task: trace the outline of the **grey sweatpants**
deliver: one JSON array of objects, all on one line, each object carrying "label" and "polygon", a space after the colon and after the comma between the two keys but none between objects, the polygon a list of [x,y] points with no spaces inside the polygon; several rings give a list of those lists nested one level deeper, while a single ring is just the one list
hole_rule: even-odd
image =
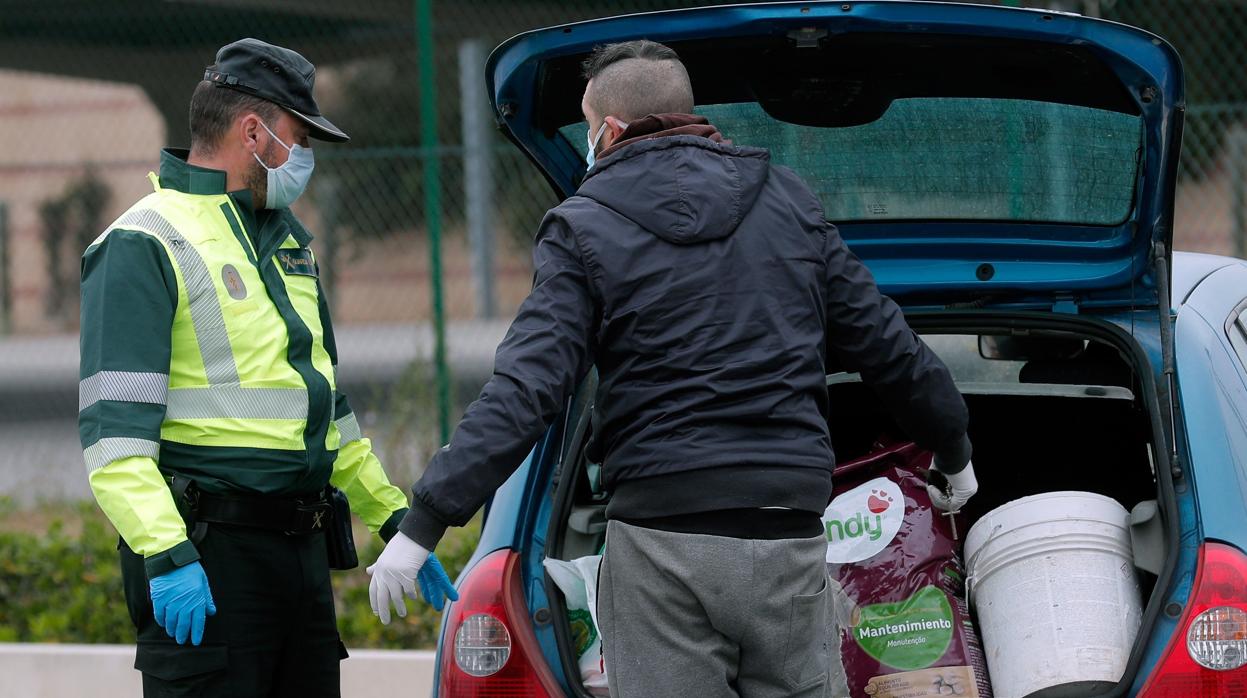
[{"label": "grey sweatpants", "polygon": [[597,606],[610,691],[613,698],[659,698],[663,696],[710,698],[840,698],[848,695],[825,564],[826,539],[751,540],[660,531],[612,521],[608,524],[606,549],[600,572]]}]

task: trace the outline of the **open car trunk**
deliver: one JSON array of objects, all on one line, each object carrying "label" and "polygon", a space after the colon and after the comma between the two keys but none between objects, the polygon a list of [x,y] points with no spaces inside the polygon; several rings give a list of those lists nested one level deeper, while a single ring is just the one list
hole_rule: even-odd
[{"label": "open car trunk", "polygon": [[[1173,501],[1161,412],[1154,381],[1140,349],[1129,335],[1108,323],[1034,314],[1003,319],[998,316],[933,314],[910,322],[949,366],[967,402],[979,492],[963,510],[965,531],[988,510],[1028,495],[1071,490],[1097,493],[1114,499],[1127,510],[1156,513],[1138,529],[1140,543],[1134,554],[1144,613],[1129,664],[1117,687],[1100,695],[1128,695],[1161,604],[1161,594],[1152,591],[1166,587],[1176,553]],[[599,553],[605,540],[605,510],[610,494],[597,487],[598,466],[586,461],[583,454],[597,378],[590,376],[576,403],[586,405],[568,425],[565,457],[559,474],[546,549],[546,556],[566,560]],[[830,401],[829,427],[839,464],[867,455],[879,438],[906,438],[869,389],[851,374],[828,375]],[[979,355],[979,336],[1053,337],[1066,347],[1082,345],[1076,356],[1033,356],[1026,360],[988,360]],[[581,691],[577,658],[562,595],[547,577],[547,584],[562,663],[570,684]]]}]

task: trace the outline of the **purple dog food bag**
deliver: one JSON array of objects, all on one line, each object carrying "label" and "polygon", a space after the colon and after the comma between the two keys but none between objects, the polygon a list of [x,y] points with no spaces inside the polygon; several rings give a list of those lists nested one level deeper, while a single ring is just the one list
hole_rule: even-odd
[{"label": "purple dog food bag", "polygon": [[966,605],[963,567],[958,552],[960,547],[949,516],[933,506],[925,485],[932,454],[912,443],[877,444],[873,453],[835,468],[833,499],[822,518],[828,540],[827,558],[829,573],[842,590],[835,590],[841,635],[841,652],[851,696],[875,698],[993,697],[983,653]]}]

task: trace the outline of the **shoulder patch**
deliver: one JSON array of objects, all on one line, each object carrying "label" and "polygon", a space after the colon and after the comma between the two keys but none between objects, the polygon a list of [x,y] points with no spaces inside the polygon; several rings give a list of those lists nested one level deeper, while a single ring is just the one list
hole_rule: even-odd
[{"label": "shoulder patch", "polygon": [[286,248],[277,250],[276,256],[284,272],[288,275],[298,275],[318,277],[318,270],[310,249],[304,248]]}]

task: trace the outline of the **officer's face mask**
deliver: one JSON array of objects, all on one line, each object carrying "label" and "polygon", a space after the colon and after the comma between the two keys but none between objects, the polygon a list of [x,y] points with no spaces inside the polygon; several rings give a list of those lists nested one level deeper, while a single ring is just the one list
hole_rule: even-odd
[{"label": "officer's face mask", "polygon": [[314,167],[313,151],[298,144],[288,146],[261,120],[262,125],[272,138],[289,152],[289,156],[285,163],[275,168],[271,168],[264,163],[257,153],[253,153],[254,157],[267,172],[267,191],[265,207],[269,209],[285,208],[291,205],[306,189]]},{"label": "officer's face mask", "polygon": [[[606,125],[605,119],[598,130],[595,135],[591,135],[587,130],[586,135],[588,145],[588,149],[586,158],[587,164],[587,169],[592,169],[596,161],[596,152],[597,146],[605,132]],[[626,129],[628,124],[620,121],[618,126],[622,129]]]}]

